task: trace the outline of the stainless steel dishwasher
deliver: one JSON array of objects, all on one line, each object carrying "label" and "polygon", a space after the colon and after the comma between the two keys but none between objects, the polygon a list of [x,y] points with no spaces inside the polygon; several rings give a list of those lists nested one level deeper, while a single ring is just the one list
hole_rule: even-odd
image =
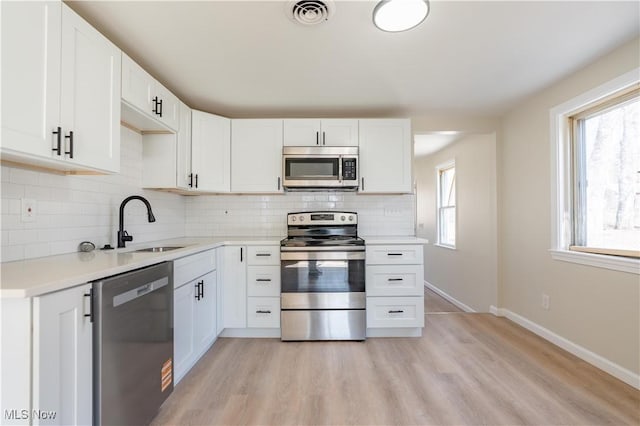
[{"label": "stainless steel dishwasher", "polygon": [[92,287],[93,319],[94,425],[141,425],[150,423],[161,405],[173,389],[173,263],[166,262],[94,282]]}]

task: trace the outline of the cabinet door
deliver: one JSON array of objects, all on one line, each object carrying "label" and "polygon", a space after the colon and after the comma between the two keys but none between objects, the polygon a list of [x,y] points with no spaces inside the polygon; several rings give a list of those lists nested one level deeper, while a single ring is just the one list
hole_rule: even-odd
[{"label": "cabinet door", "polygon": [[359,121],[359,150],[361,183],[359,191],[366,193],[408,193],[412,191],[412,154],[410,121],[406,119],[364,119]]},{"label": "cabinet door", "polygon": [[316,119],[285,119],[283,122],[283,146],[318,146],[322,143],[320,137],[320,120]]},{"label": "cabinet door", "polygon": [[154,83],[155,80],[141,67],[136,63],[127,55],[123,53],[122,58],[121,75],[122,83],[121,94],[122,100],[128,103],[148,115],[152,115],[152,105],[151,100]]},{"label": "cabinet door", "polygon": [[223,248],[217,248],[215,251],[218,268],[216,271],[217,281],[216,290],[217,288],[216,307],[216,335],[219,336],[224,329],[224,301],[224,273],[223,269],[224,261],[224,253]]},{"label": "cabinet door", "polygon": [[52,133],[60,124],[60,62],[61,2],[1,2],[1,9],[2,107],[2,149],[49,158],[59,157],[52,150],[57,138]]},{"label": "cabinet door", "polygon": [[246,328],[247,323],[246,306],[247,289],[246,282],[246,264],[247,254],[246,247],[242,246],[224,246],[223,278],[224,318],[224,328]]},{"label": "cabinet door", "polygon": [[192,130],[192,112],[190,108],[183,103],[180,103],[180,129],[177,135],[176,184],[177,188],[189,189],[192,182],[190,177],[192,166],[192,138],[191,134]]},{"label": "cabinet door", "polygon": [[231,125],[229,119],[200,111],[192,110],[192,168],[194,188],[200,191],[223,192],[230,192],[230,155]]},{"label": "cabinet door", "polygon": [[358,119],[326,119],[321,121],[321,127],[320,144],[327,146],[358,146]]},{"label": "cabinet door", "polygon": [[33,410],[53,411],[57,413],[54,419],[49,419],[42,423],[65,425],[73,424],[80,425],[91,425],[92,418],[92,325],[88,316],[90,309],[89,297],[84,297],[90,293],[91,285],[89,284],[34,298],[34,319],[33,336],[34,340],[33,369]]},{"label": "cabinet door", "polygon": [[243,119],[241,120],[232,120],[231,159],[231,191],[242,193],[273,193],[282,191],[281,181],[282,163],[283,121],[272,119]]},{"label": "cabinet door", "polygon": [[190,367],[196,354],[194,344],[195,306],[195,286],[196,282],[192,281],[178,288],[174,292],[174,351],[175,377],[176,383],[184,376]]},{"label": "cabinet door", "polygon": [[180,127],[180,101],[176,96],[158,82],[155,82],[155,89],[154,98],[156,95],[161,104],[156,109],[157,113],[155,115],[159,120],[173,130],[178,131]]},{"label": "cabinet door", "polygon": [[217,285],[216,272],[213,271],[195,280],[200,284],[200,296],[196,303],[195,325],[194,340],[197,354],[202,353],[216,338],[216,305]]},{"label": "cabinet door", "polygon": [[120,172],[120,107],[121,85],[121,54],[120,50],[67,6],[63,5],[62,12],[61,123],[64,134],[64,151],[70,153],[65,155],[68,161],[81,165],[111,172]]}]

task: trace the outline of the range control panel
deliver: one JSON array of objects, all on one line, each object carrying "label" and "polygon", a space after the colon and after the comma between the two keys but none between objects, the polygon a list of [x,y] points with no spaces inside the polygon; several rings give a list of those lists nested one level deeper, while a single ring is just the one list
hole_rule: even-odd
[{"label": "range control panel", "polygon": [[340,224],[345,225],[352,225],[357,224],[357,213],[353,212],[300,212],[296,213],[289,213],[287,216],[287,225],[334,225]]}]

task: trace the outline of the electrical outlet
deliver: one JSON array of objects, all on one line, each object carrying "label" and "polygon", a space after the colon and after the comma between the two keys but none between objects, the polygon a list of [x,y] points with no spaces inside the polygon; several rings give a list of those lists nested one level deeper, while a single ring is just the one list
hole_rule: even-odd
[{"label": "electrical outlet", "polygon": [[545,294],[542,294],[542,308],[545,310],[549,310],[550,308],[550,299],[549,295]]},{"label": "electrical outlet", "polygon": [[22,198],[21,201],[21,222],[34,222],[36,219],[36,202],[34,199],[30,199]]}]

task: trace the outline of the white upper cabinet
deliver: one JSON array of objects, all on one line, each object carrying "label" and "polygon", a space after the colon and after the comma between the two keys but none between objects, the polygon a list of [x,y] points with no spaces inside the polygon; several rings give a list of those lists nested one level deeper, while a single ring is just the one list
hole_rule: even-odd
[{"label": "white upper cabinet", "polygon": [[191,188],[199,191],[220,192],[230,192],[230,167],[231,159],[230,155],[231,131],[231,119],[204,112],[192,110],[192,163],[190,180]]},{"label": "white upper cabinet", "polygon": [[358,119],[285,119],[284,123],[283,146],[358,146]]},{"label": "white upper cabinet", "polygon": [[282,166],[283,120],[273,119],[234,119],[232,123],[231,154],[231,191],[238,193],[273,193],[282,191],[281,178]]},{"label": "white upper cabinet", "polygon": [[104,170],[119,171],[120,157],[120,108],[119,101],[121,85],[120,75],[121,63],[121,51],[67,6],[62,8],[62,26],[61,121],[64,134],[64,151],[70,161]]},{"label": "white upper cabinet", "polygon": [[361,179],[359,193],[412,193],[412,159],[411,128],[409,119],[360,119],[359,124],[359,147],[360,173]]},{"label": "white upper cabinet", "polygon": [[11,108],[2,108],[2,150],[4,159],[67,171],[85,171],[118,172],[120,163],[120,50],[68,7],[58,2],[2,2],[2,104]]},{"label": "white upper cabinet", "polygon": [[125,103],[123,107],[123,119],[128,123],[141,130],[163,130],[167,128],[177,131],[180,127],[180,103],[179,99],[158,82],[148,73],[123,52],[122,57],[122,99]]},{"label": "white upper cabinet", "polygon": [[192,187],[192,151],[191,147],[192,143],[192,111],[188,106],[181,102],[180,105],[180,129],[177,134],[176,169],[176,187],[180,189],[188,189]]}]

